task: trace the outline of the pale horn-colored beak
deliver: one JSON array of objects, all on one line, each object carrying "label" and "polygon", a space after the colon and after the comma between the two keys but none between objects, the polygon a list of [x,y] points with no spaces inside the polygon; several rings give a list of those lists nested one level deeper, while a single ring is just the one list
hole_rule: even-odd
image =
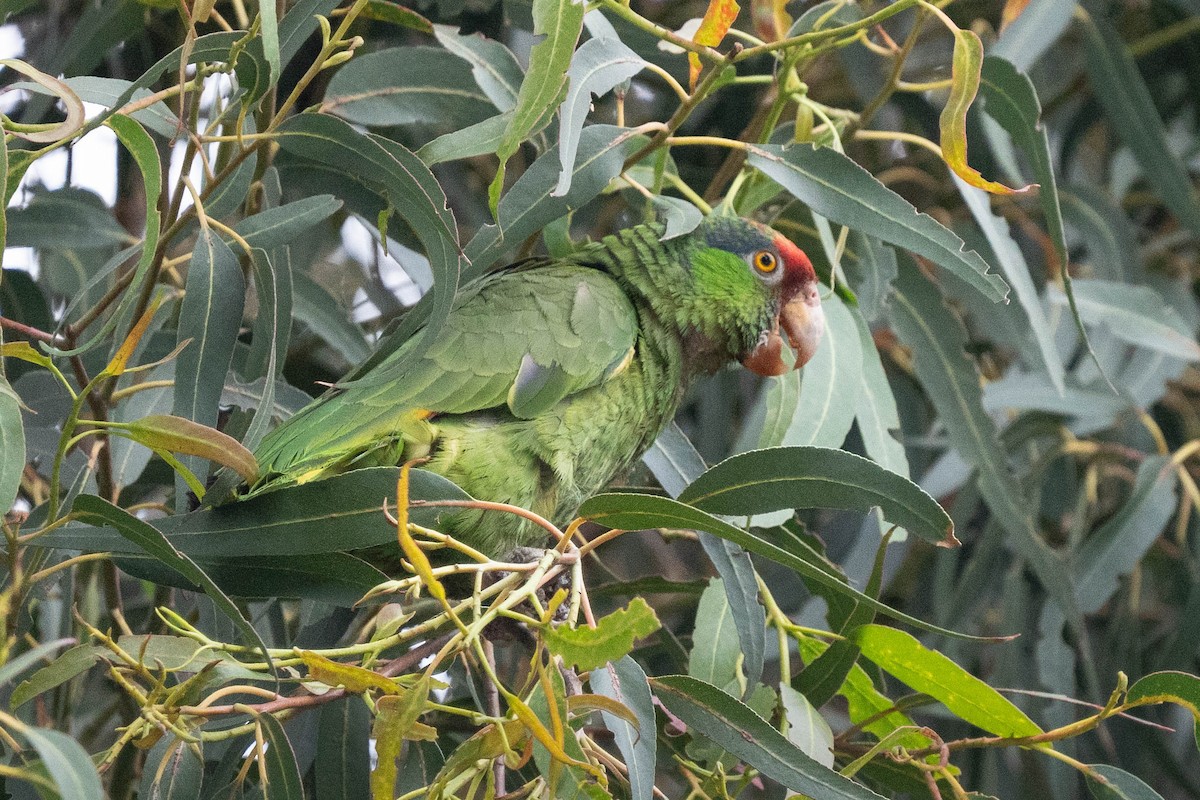
[{"label": "pale horn-colored beak", "polygon": [[820,301],[819,284],[812,282],[803,287],[783,308],[780,315],[780,323],[796,356],[795,368],[799,368],[805,364],[815,355],[825,330],[825,317]]},{"label": "pale horn-colored beak", "polygon": [[[772,329],[764,334],[757,346],[741,362],[746,368],[765,377],[779,376],[793,369],[798,369],[808,362],[817,351],[825,329],[825,319],[820,300],[819,285],[815,280],[805,284],[782,309]],[[783,338],[780,334],[781,326],[795,357],[795,364],[789,365],[783,358]]]}]

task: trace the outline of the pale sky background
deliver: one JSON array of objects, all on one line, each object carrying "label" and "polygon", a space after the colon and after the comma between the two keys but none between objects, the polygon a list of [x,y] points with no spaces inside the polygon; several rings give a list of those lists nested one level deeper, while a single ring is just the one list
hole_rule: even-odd
[{"label": "pale sky background", "polygon": [[[40,159],[31,166],[10,202],[9,206],[22,206],[29,201],[29,187],[39,185],[51,190],[63,187],[69,181],[71,186],[96,192],[110,208],[116,201],[116,137],[109,128],[99,126],[74,144],[70,176],[66,150],[59,150]],[[401,261],[383,252],[377,241],[378,234],[357,218],[349,218],[342,226],[342,247],[330,257],[336,261],[349,260],[364,266],[377,258],[384,284],[406,305],[415,302],[427,287],[428,270],[424,257],[392,242],[388,251],[400,257]],[[0,58],[20,58],[24,53],[24,41],[15,25],[0,25]],[[4,250],[3,267],[25,269],[36,275],[38,270],[37,258],[32,248],[13,248]],[[355,300],[354,317],[356,321],[366,321],[378,315],[379,311],[360,290]],[[214,76],[206,89],[206,98],[210,103],[215,92],[228,90],[230,84],[225,76]],[[178,180],[183,145],[177,144],[169,171],[171,186]],[[0,93],[0,111],[8,111],[15,106],[20,92]],[[197,161],[193,166],[191,179],[199,186],[203,178],[201,164]],[[89,118],[101,110],[100,106],[85,102],[85,111]],[[190,198],[184,198],[184,208],[191,204]],[[0,79],[11,80],[0,71]],[[407,271],[401,262],[410,266]]]}]

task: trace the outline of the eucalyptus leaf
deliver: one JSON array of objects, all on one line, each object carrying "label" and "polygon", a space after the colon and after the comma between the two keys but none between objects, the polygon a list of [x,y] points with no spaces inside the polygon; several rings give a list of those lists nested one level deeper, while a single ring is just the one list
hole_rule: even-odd
[{"label": "eucalyptus leaf", "polygon": [[558,146],[561,169],[553,196],[562,196],[569,190],[580,136],[593,95],[602,96],[641,71],[646,62],[618,39],[596,38],[586,42],[574,53],[567,76],[568,88],[559,110],[560,125]]},{"label": "eucalyptus leaf", "polygon": [[917,212],[914,207],[844,155],[828,148],[799,145],[784,147],[773,145],[749,146],[748,162],[761,170],[818,213],[834,222],[867,232],[884,241],[925,257],[960,277],[989,299],[998,301],[1007,298],[1007,286],[974,251],[968,251],[960,238],[927,215]]}]

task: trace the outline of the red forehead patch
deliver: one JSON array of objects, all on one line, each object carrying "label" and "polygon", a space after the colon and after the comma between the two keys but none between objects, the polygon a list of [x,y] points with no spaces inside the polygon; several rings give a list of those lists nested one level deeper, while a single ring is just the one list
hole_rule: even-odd
[{"label": "red forehead patch", "polygon": [[788,274],[799,277],[803,280],[815,280],[815,271],[807,255],[788,238],[780,234],[775,234],[774,243],[783,259]]}]

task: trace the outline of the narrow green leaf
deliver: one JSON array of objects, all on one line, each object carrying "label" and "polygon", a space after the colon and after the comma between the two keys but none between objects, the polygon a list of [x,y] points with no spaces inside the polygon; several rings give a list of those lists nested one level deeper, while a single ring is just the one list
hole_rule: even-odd
[{"label": "narrow green leaf", "polygon": [[[415,155],[394,142],[362,134],[337,118],[320,114],[300,114],[286,121],[279,129],[281,147],[300,157],[320,163],[337,163],[344,172],[381,187],[389,205],[404,218],[421,242],[435,279],[422,314],[409,314],[392,335],[383,337],[376,351],[346,378],[347,382],[361,379],[370,384],[391,380],[436,339],[452,306],[465,265],[457,234],[457,227],[443,191],[432,173]],[[374,369],[402,343],[406,344],[406,357],[395,360],[384,369]],[[414,335],[420,335],[420,340],[411,341]]]},{"label": "narrow green leaf", "polygon": [[665,491],[672,497],[676,497],[693,481],[708,469],[703,459],[676,423],[671,422],[664,429],[650,449],[643,456],[643,460]]},{"label": "narrow green leaf", "polygon": [[26,462],[26,450],[24,425],[21,414],[21,402],[0,369],[0,514],[5,514],[12,507],[20,488],[20,481]]},{"label": "narrow green leaf", "polygon": [[[1086,323],[1104,326],[1124,341],[1188,361],[1200,361],[1200,345],[1179,312],[1165,302],[1155,290],[1149,287],[1095,279],[1079,279],[1074,282],[1076,298],[1080,314]],[[1064,296],[1051,290],[1050,296],[1051,302],[1066,303]]]},{"label": "narrow green leaf", "polygon": [[1176,510],[1176,473],[1167,456],[1150,456],[1139,466],[1132,494],[1120,511],[1087,538],[1073,555],[1074,584],[1080,610],[1084,613],[1096,613],[1118,589],[1118,578],[1131,572],[1163,532]]},{"label": "narrow green leaf", "polygon": [[294,305],[293,312],[296,318],[303,323],[341,355],[350,364],[363,363],[372,353],[362,330],[350,320],[346,312],[332,296],[304,272],[296,272],[294,276]]},{"label": "narrow green leaf", "polygon": [[342,700],[325,704],[320,711],[317,736],[320,743],[314,765],[315,800],[360,800],[370,795],[369,735],[371,718],[367,705],[358,697],[348,697]]},{"label": "narrow green leaf", "polygon": [[62,797],[74,800],[104,800],[105,794],[97,772],[88,753],[72,737],[59,731],[29,726],[23,726],[13,732],[25,739],[34,748]]},{"label": "narrow green leaf", "polygon": [[860,231],[851,231],[848,238],[848,245],[843,255],[841,263],[857,300],[857,311],[870,322],[876,321],[882,314],[898,270],[895,251],[874,237]]},{"label": "narrow green leaf", "polygon": [[660,220],[664,223],[665,227],[661,240],[666,241],[690,233],[703,221],[703,214],[694,204],[687,200],[664,195],[654,195],[651,199]]},{"label": "narrow green leaf", "polygon": [[497,109],[476,83],[468,66],[463,60],[438,47],[410,46],[387,49],[356,57],[337,72],[331,80],[321,107],[321,112],[334,114],[354,124],[372,127],[388,127],[421,123],[431,124],[443,129],[456,129],[479,122],[495,114]]},{"label": "narrow green leaf", "polygon": [[805,696],[787,684],[783,683],[779,685],[780,697],[788,727],[786,733],[788,739],[815,762],[831,770],[834,765],[834,737],[831,728],[814,706]]},{"label": "narrow green leaf", "polygon": [[162,169],[157,148],[154,141],[138,122],[123,115],[115,114],[107,118],[106,123],[133,157],[142,178],[145,201],[145,234],[140,255],[130,285],[117,309],[93,334],[86,342],[69,350],[47,347],[50,353],[57,356],[77,355],[109,341],[118,321],[130,316],[157,250],[161,221],[158,203],[162,181]]},{"label": "narrow green leaf", "polygon": [[834,642],[815,660],[808,664],[793,680],[793,688],[806,697],[813,706],[820,707],[841,691],[845,691],[845,685],[849,674],[856,664],[861,651],[854,643],[844,640]]},{"label": "narrow green leaf", "polygon": [[1089,791],[1095,800],[1163,800],[1161,795],[1137,777],[1111,765],[1103,764],[1091,764],[1091,769],[1105,779],[1108,783],[1102,784],[1085,774]]},{"label": "narrow green leaf", "polygon": [[700,532],[701,545],[721,576],[729,609],[732,616],[742,657],[742,668],[745,679],[745,695],[753,691],[760,683],[764,669],[766,624],[765,610],[758,600],[758,576],[748,553],[738,545],[705,532]]},{"label": "narrow green leaf", "polygon": [[[306,599],[341,607],[353,607],[373,588],[389,579],[388,575],[365,561],[349,553],[330,552],[321,554],[292,555],[285,558],[255,557],[210,557],[197,559],[197,563],[228,596],[251,599],[293,598]],[[150,559],[123,555],[115,561],[123,571],[137,578],[166,586],[175,586],[198,592],[200,587],[183,579],[175,572]]]},{"label": "narrow green leaf", "polygon": [[94,525],[111,527],[140,550],[177,572],[191,582],[200,586],[224,615],[236,625],[249,645],[260,649],[269,663],[271,659],[259,634],[234,604],[191,558],[181,552],[159,531],[147,523],[99,497],[85,494],[76,498],[72,506],[71,516]]},{"label": "narrow green leaf", "polygon": [[1007,60],[1022,72],[1028,71],[1059,39],[1070,23],[1076,4],[1073,0],[1031,0],[1017,18],[1003,30],[991,53]]},{"label": "narrow green leaf", "polygon": [[301,777],[293,749],[280,722],[271,714],[262,714],[257,717],[267,751],[259,757],[265,760],[267,782],[263,787],[264,800],[305,800]]},{"label": "narrow green leaf", "polygon": [[281,62],[279,32],[279,23],[276,5],[268,0],[262,0],[259,4],[259,11],[261,44],[269,69],[268,86],[273,86],[278,82],[281,72]]},{"label": "narrow green leaf", "polygon": [[[846,698],[851,723],[862,724],[864,729],[881,740],[894,734],[899,728],[916,728],[915,723],[905,714],[895,709],[894,701],[877,690],[871,678],[861,665],[853,663],[836,693]],[[813,638],[803,638],[798,643],[802,658],[811,666],[832,649],[832,645]],[[929,738],[914,731],[904,734],[899,743],[911,750],[927,747],[932,743]],[[860,652],[854,646],[855,657]]]},{"label": "narrow green leaf", "polygon": [[76,644],[74,639],[66,638],[40,644],[26,652],[12,658],[0,667],[0,687],[6,686],[22,673],[38,662],[48,657],[63,646]]},{"label": "narrow green leaf", "polygon": [[1006,299],[1007,287],[999,276],[988,271],[988,266],[976,252],[967,250],[959,237],[927,215],[918,212],[911,204],[879,182],[864,169],[844,155],[831,149],[802,145],[787,147],[772,145],[751,145],[747,160],[777,182],[816,212],[832,221],[869,233],[884,241],[925,257],[957,275],[988,298],[997,301]]},{"label": "narrow green leaf", "polygon": [[562,196],[569,190],[581,131],[591,104],[592,95],[602,96],[643,69],[645,61],[619,40],[607,37],[590,39],[579,48],[572,58],[567,77],[569,83],[566,95],[558,111],[560,123],[558,145],[561,169],[553,196]]},{"label": "narrow green leaf", "polygon": [[435,26],[429,20],[412,10],[389,0],[367,0],[367,4],[362,13],[361,18],[376,20],[393,24],[432,35]]},{"label": "narrow green leaf", "polygon": [[204,765],[203,759],[198,750],[199,745],[185,743],[171,735],[163,736],[147,756],[142,773],[141,788],[138,797],[147,800],[200,800],[203,781]]},{"label": "narrow green leaf", "polygon": [[234,230],[253,248],[269,249],[290,243],[301,234],[306,233],[340,209],[343,203],[327,193],[306,198],[258,213],[244,219],[234,226]]},{"label": "narrow green leaf", "polygon": [[903,477],[909,477],[909,465],[904,446],[897,439],[893,432],[899,432],[901,424],[895,398],[883,367],[882,361],[866,321],[861,314],[854,313],[862,355],[862,368],[855,406],[855,416],[867,455],[885,469]]},{"label": "narrow green leaf", "polygon": [[101,655],[107,651],[94,645],[83,644],[70,648],[52,662],[37,671],[13,690],[10,700],[10,708],[14,710],[35,697],[60,685],[81,674],[98,662]]},{"label": "narrow green leaf", "polygon": [[730,686],[738,678],[738,665],[741,655],[739,637],[721,579],[712,579],[700,599],[696,614],[696,625],[692,638],[692,648],[689,655],[688,675],[728,691]]},{"label": "narrow green leaf", "polygon": [[591,672],[589,682],[593,691],[619,702],[633,713],[638,723],[637,727],[619,716],[605,711],[600,712],[605,725],[613,734],[617,748],[629,770],[630,800],[652,800],[656,774],[657,739],[652,733],[656,728],[655,713],[647,678],[638,664],[628,655],[619,660]]},{"label": "narrow green leaf", "polygon": [[1193,185],[1187,168],[1169,147],[1166,131],[1151,94],[1128,48],[1108,21],[1097,16],[1085,14],[1082,24],[1087,67],[1095,97],[1109,118],[1111,129],[1132,151],[1147,179],[1182,225],[1191,230],[1194,235],[1200,235],[1200,197]]},{"label": "narrow green leaf", "polygon": [[[201,561],[241,557],[289,557],[351,551],[395,542],[396,530],[380,512],[385,499],[394,507],[398,468],[368,468],[295,487],[289,487],[216,508],[154,520],[154,524],[174,549]],[[37,546],[96,552],[141,554],[142,548],[122,535],[97,529],[90,524],[71,523],[36,539]],[[457,486],[440,476],[421,470],[411,471],[410,497],[414,499],[470,499]],[[413,508],[409,515],[413,521],[436,529],[445,509]],[[94,520],[99,527],[116,526],[106,518]]]},{"label": "narrow green leaf", "polygon": [[1090,185],[1074,185],[1059,193],[1062,211],[1066,220],[1074,230],[1078,241],[1084,246],[1095,277],[1108,280],[1139,279],[1143,276],[1142,259],[1138,239],[1139,231],[1132,221],[1102,188]]},{"label": "narrow green leaf", "polygon": [[537,159],[505,194],[496,210],[497,224],[482,227],[464,249],[471,265],[464,273],[464,280],[482,275],[500,256],[506,244],[514,246],[571,210],[579,208],[598,195],[621,170],[625,159],[646,143],[647,139],[635,131],[607,125],[592,125],[581,132],[570,191],[560,197],[552,196],[551,189],[561,170],[561,164],[557,152],[548,152]]},{"label": "narrow green leaf", "polygon": [[[198,236],[188,271],[176,343],[184,348],[177,359],[172,409],[174,415],[211,428],[217,424],[220,395],[230,366],[234,345],[240,330],[245,298],[245,284],[237,257],[214,231],[203,229]],[[204,467],[195,456],[184,459],[182,463],[202,480]],[[177,502],[181,508],[186,490],[182,478],[176,477]]]},{"label": "narrow green leaf", "polygon": [[317,16],[328,16],[339,4],[340,0],[300,0],[291,6],[279,24],[279,50],[281,67],[287,67],[300,51],[304,43],[318,28]]},{"label": "narrow green leaf", "polygon": [[594,496],[583,503],[579,511],[580,516],[614,529],[639,530],[654,528],[682,528],[706,531],[740,545],[746,549],[785,566],[816,583],[873,608],[891,618],[903,621],[920,629],[957,638],[975,639],[979,638],[943,629],[897,611],[854,589],[798,555],[751,531],[744,531],[698,509],[667,498],[635,494],[608,493]]},{"label": "narrow green leaf", "polygon": [[417,156],[425,163],[430,166],[448,161],[475,157],[495,152],[511,119],[511,112],[505,112],[460,129],[449,132],[429,142],[416,151]]},{"label": "narrow green leaf", "polygon": [[[271,420],[276,414],[275,393],[282,367],[281,354],[287,353],[290,340],[293,299],[292,275],[289,250],[281,248],[276,251],[278,257],[272,260],[264,250],[254,249],[251,258],[258,302],[258,310],[253,329],[251,348],[244,367],[246,377],[257,377],[262,387],[261,397],[243,441],[247,448],[255,448],[269,430]],[[228,381],[222,390],[222,403],[230,386]]]},{"label": "narrow green leaf", "polygon": [[1062,579],[1064,564],[1038,534],[1024,494],[1011,472],[997,437],[995,424],[983,410],[979,374],[965,354],[966,335],[961,322],[948,309],[933,284],[921,275],[915,264],[909,263],[897,279],[889,316],[896,334],[913,354],[915,373],[932,401],[950,437],[950,443],[978,473],[978,487],[996,520],[1006,529],[1011,547],[1025,558],[1073,626],[1082,624],[1070,587]]},{"label": "narrow green leaf", "polygon": [[911,635],[894,628],[871,624],[859,627],[849,637],[862,649],[862,655],[913,689],[934,697],[960,718],[992,734],[1003,737],[1025,737],[1039,735],[1043,731],[1018,708],[983,681],[975,677],[939,652],[926,648]]},{"label": "narrow green leaf", "polygon": [[117,222],[100,197],[91,191],[68,187],[36,194],[25,207],[8,209],[7,247],[31,247],[43,250],[55,248],[102,249],[130,245],[131,237]]},{"label": "narrow green leaf", "polygon": [[1040,102],[1031,80],[1005,59],[990,56],[984,60],[981,75],[981,90],[985,98],[985,109],[1008,133],[1032,165],[1036,181],[1040,185],[1039,200],[1046,226],[1058,260],[1058,269],[1069,303],[1073,319],[1085,345],[1098,367],[1099,363],[1093,350],[1076,303],[1065,236],[1057,182],[1052,162],[1048,134],[1040,120],[1041,112]]},{"label": "narrow green leaf", "polygon": [[799,375],[800,385],[794,411],[781,444],[787,445],[836,448],[841,446],[853,423],[856,411],[855,404],[846,401],[855,395],[862,376],[862,353],[859,332],[852,313],[839,297],[833,295],[823,301],[827,328],[816,353]]},{"label": "narrow green leaf", "polygon": [[490,207],[496,212],[505,172],[505,164],[551,108],[559,104],[567,83],[567,75],[576,44],[583,28],[584,6],[572,0],[533,0],[534,34],[546,36],[530,52],[528,70],[521,84],[512,118],[496,153],[500,160],[500,167],[489,191]]},{"label": "narrow green leaf", "polygon": [[711,685],[688,676],[676,675],[652,678],[650,682],[655,694],[668,709],[686,723],[692,733],[711,740],[787,788],[805,795],[830,800],[874,800],[881,796],[821,765],[789,741],[750,708]]},{"label": "narrow green leaf", "polygon": [[743,516],[789,508],[838,508],[865,512],[878,505],[886,519],[940,546],[957,546],[950,518],[937,502],[909,480],[886,470],[874,462],[845,451],[811,447],[783,447],[758,450],[736,455],[716,465],[690,485],[680,496],[681,500],[710,513]]},{"label": "narrow green leaf", "polygon": [[501,42],[486,38],[480,34],[462,35],[456,27],[445,25],[434,25],[432,32],[442,46],[450,53],[466,61],[470,66],[476,84],[499,111],[504,112],[512,110],[516,105],[524,73],[514,54]]},{"label": "narrow green leaf", "polygon": [[1060,393],[1064,391],[1064,367],[1059,354],[1053,331],[1024,257],[1018,245],[1011,235],[1007,221],[992,213],[987,194],[956,179],[956,184],[978,226],[983,232],[1023,312],[1024,319],[1037,344],[1042,363],[1052,383]]},{"label": "narrow green leaf", "polygon": [[1125,700],[1128,705],[1133,706],[1156,704],[1168,702],[1183,706],[1194,716],[1194,733],[1197,746],[1200,747],[1200,677],[1187,673],[1172,671],[1151,673],[1138,680],[1130,687]]},{"label": "narrow green leaf", "polygon": [[[761,680],[765,659],[765,611],[758,599],[758,575],[747,552],[734,543],[701,530],[700,542],[721,578],[737,632],[743,657],[743,668],[746,679],[746,691],[751,693]],[[684,433],[672,422],[660,434],[650,451],[643,455],[643,460],[669,495],[675,497],[708,468]]]}]

